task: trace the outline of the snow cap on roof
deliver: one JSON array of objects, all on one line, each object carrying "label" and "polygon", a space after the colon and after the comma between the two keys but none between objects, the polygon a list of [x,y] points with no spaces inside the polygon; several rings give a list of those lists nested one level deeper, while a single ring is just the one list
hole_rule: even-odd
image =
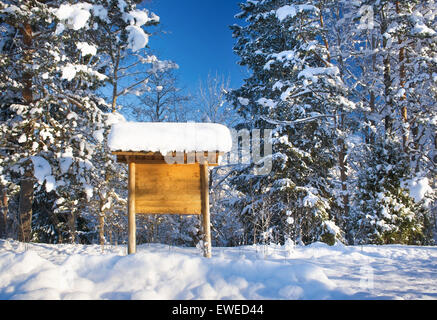
[{"label": "snow cap on roof", "polygon": [[232,138],[229,129],[224,125],[212,123],[161,123],[151,122],[147,123],[133,122],[122,122],[114,124],[108,138],[108,146],[112,152],[159,152],[164,155],[170,152],[229,152],[232,147]]}]

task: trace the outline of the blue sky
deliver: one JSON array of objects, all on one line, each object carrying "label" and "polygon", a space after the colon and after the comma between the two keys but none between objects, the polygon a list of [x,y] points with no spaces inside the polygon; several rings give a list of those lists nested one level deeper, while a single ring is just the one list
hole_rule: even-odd
[{"label": "blue sky", "polygon": [[241,22],[233,17],[240,12],[238,5],[242,0],[226,0],[222,1],[212,0],[150,0],[145,2],[145,7],[160,16],[161,20],[159,30],[166,32],[150,37],[149,47],[156,51],[160,59],[171,60],[177,63],[180,67],[178,73],[181,86],[192,92],[196,89],[200,79],[206,79],[209,72],[222,74],[231,78],[231,87],[236,88],[242,84],[242,80],[246,75],[245,69],[237,64],[239,57],[234,54],[232,49],[235,41],[232,37],[232,33],[228,26]]}]

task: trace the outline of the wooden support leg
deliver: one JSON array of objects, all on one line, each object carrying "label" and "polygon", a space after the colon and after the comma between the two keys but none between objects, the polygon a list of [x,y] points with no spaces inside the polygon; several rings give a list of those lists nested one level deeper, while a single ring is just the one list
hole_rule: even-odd
[{"label": "wooden support leg", "polygon": [[209,179],[208,168],[208,164],[205,160],[200,166],[201,191],[201,209],[203,225],[204,239],[204,256],[207,258],[211,258],[212,254],[211,249],[211,241],[210,220],[209,197]]},{"label": "wooden support leg", "polygon": [[136,167],[134,162],[129,162],[129,169],[128,192],[128,254],[132,254],[136,253],[136,228],[135,205],[135,172]]}]

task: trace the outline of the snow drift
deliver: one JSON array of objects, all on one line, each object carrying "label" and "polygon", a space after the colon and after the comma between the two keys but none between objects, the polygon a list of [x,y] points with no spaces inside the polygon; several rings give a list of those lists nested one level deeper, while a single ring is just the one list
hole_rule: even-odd
[{"label": "snow drift", "polygon": [[[437,248],[395,246],[333,247],[318,243],[306,247],[268,246],[254,246],[234,248],[214,248],[214,259],[202,258],[196,248],[180,248],[161,245],[143,245],[138,247],[138,254],[126,256],[124,246],[106,246],[103,253],[100,246],[24,244],[13,241],[0,240],[0,299],[72,299],[76,300],[95,299],[161,299],[166,300],[183,299],[358,299],[365,298],[437,298]],[[370,275],[371,287],[367,278],[363,281],[363,276]]]}]

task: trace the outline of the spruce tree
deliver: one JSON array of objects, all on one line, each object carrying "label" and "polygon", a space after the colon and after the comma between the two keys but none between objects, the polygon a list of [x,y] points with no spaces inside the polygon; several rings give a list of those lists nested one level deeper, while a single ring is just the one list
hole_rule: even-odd
[{"label": "spruce tree", "polygon": [[[354,163],[357,175],[357,191],[354,196],[351,221],[356,225],[347,227],[354,232],[354,238],[360,242],[385,243],[399,242],[406,243],[415,242],[427,243],[430,238],[428,230],[430,215],[428,205],[418,205],[400,185],[417,181],[426,181],[434,175],[435,169],[431,159],[435,129],[433,122],[435,111],[435,104],[430,97],[434,95],[432,89],[425,92],[422,85],[430,88],[434,87],[431,74],[435,68],[431,57],[435,56],[435,40],[433,26],[435,22],[435,6],[434,1],[424,3],[420,1],[375,1],[367,0],[345,4],[345,13],[338,23],[339,27],[349,31],[347,41],[343,42],[343,55],[349,57],[344,64],[346,69],[351,70],[347,82],[352,89],[353,100],[361,107],[357,112],[357,118],[362,119],[361,128],[365,140],[352,151],[350,160]],[[361,232],[357,231],[357,221],[367,226]],[[387,169],[387,180],[382,179],[385,171]],[[406,224],[405,217],[412,220]],[[385,229],[381,225],[391,225]],[[418,241],[420,232],[423,237]],[[383,155],[391,155],[387,159]],[[427,195],[432,197],[432,191]],[[423,189],[430,189],[428,185]]]},{"label": "spruce tree", "polygon": [[354,108],[354,104],[348,100],[345,86],[339,75],[339,68],[330,61],[329,47],[325,41],[326,30],[321,22],[326,9],[323,2],[315,1],[286,1],[272,0],[259,2],[248,1],[240,5],[242,12],[236,16],[247,21],[247,26],[233,26],[234,37],[238,40],[233,50],[241,57],[240,64],[249,68],[253,72],[241,88],[233,91],[231,95],[234,103],[245,120],[244,128],[270,128],[274,131],[271,140],[273,147],[273,169],[270,174],[259,176],[252,175],[249,168],[234,178],[235,186],[246,196],[234,204],[240,208],[241,219],[250,221],[248,227],[252,229],[255,238],[256,228],[260,231],[273,233],[276,239],[284,241],[288,238],[306,243],[322,241],[332,244],[342,236],[331,211],[332,197],[331,170],[339,160],[335,151],[339,140],[335,121],[339,113],[345,113]]},{"label": "spruce tree", "polygon": [[402,141],[394,142],[389,138],[378,142],[370,148],[365,158],[366,167],[360,173],[358,177],[358,189],[355,196],[355,202],[352,217],[353,224],[352,235],[355,244],[364,244],[368,243],[375,244],[407,244],[411,245],[424,244],[430,244],[432,239],[432,221],[426,199],[414,199],[407,183],[401,178],[410,176],[411,170],[408,157],[405,153],[399,152],[402,148]]},{"label": "spruce tree", "polygon": [[148,36],[143,27],[147,21],[158,19],[145,10],[137,9],[135,1],[124,0],[116,1],[69,2],[61,1],[24,1],[6,0],[0,2],[0,23],[3,36],[0,63],[2,95],[0,99],[1,109],[0,133],[1,137],[1,177],[3,185],[7,185],[10,202],[10,216],[18,209],[21,234],[20,239],[53,242],[90,242],[97,239],[99,219],[109,208],[116,217],[124,201],[122,192],[113,186],[123,181],[123,171],[117,168],[105,145],[106,136],[112,123],[123,118],[116,113],[110,113],[112,107],[94,93],[107,79],[104,57],[108,54],[106,46],[100,47],[100,41],[116,16],[123,28],[119,41],[124,41],[126,50],[139,50],[147,44]]}]

